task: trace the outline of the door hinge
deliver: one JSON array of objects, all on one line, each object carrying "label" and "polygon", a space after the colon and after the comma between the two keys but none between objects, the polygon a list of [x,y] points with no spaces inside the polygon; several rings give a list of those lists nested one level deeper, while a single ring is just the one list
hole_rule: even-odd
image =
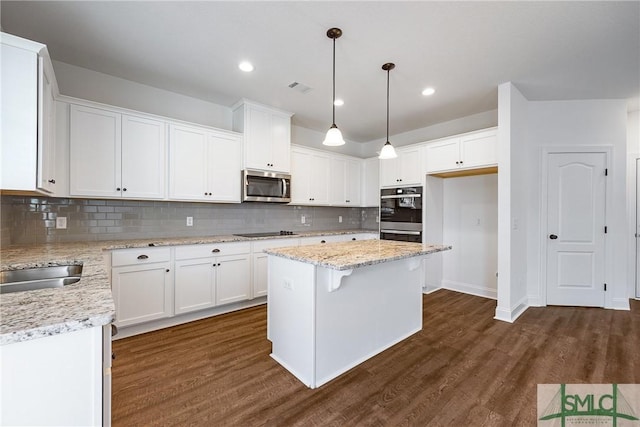
[{"label": "door hinge", "polygon": [[608,284],[604,283],[604,291],[607,291],[607,285]]},{"label": "door hinge", "polygon": [[608,168],[605,168],[605,176],[608,176]]},{"label": "door hinge", "polygon": [[607,226],[604,226],[604,233],[607,234],[608,230]]}]

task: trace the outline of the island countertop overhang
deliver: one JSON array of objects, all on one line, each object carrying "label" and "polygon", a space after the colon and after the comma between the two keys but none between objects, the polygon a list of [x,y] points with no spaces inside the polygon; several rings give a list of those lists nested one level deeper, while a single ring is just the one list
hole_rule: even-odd
[{"label": "island countertop overhang", "polygon": [[417,243],[382,240],[363,240],[301,246],[268,249],[263,252],[271,255],[281,257],[335,270],[348,270],[376,264],[426,255],[443,251],[450,250],[452,246],[423,243]]}]

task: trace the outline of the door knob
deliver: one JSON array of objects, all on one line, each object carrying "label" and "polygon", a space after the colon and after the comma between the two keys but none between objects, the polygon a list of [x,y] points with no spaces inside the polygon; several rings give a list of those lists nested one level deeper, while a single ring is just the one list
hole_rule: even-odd
[{"label": "door knob", "polygon": [[558,236],[554,234],[550,234],[552,235],[549,235],[549,238],[553,240],[557,239],[558,237]]}]

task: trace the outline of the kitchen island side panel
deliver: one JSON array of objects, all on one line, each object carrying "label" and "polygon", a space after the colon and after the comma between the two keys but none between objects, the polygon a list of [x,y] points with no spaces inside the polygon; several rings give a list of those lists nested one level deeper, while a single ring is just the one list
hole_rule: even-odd
[{"label": "kitchen island side panel", "polygon": [[315,380],[314,368],[315,364],[315,336],[314,332],[315,324],[315,266],[279,257],[269,256],[268,261],[268,302],[267,306],[268,328],[268,337],[272,342],[272,350],[271,357],[287,369],[302,382],[309,387],[313,387]]},{"label": "kitchen island side panel", "polygon": [[318,266],[316,292],[316,388],[422,329],[422,284],[424,275],[423,258],[410,258],[354,269],[352,274],[342,278],[340,288],[331,291],[329,286],[332,270]]}]

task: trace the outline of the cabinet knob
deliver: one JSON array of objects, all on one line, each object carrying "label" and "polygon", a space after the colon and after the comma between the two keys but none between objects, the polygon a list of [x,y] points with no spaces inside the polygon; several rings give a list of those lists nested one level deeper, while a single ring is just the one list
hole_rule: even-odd
[{"label": "cabinet knob", "polygon": [[217,266],[221,266],[221,263],[218,263]]},{"label": "cabinet knob", "polygon": [[461,159],[460,164],[463,164],[463,161]]},{"label": "cabinet knob", "polygon": [[349,201],[347,198],[346,203],[350,203],[350,199]]},{"label": "cabinet knob", "polygon": [[170,273],[170,269],[166,269],[167,274],[169,271]]},{"label": "cabinet knob", "polygon": [[56,183],[55,179],[52,179],[48,180],[49,183],[54,184]]},{"label": "cabinet knob", "polygon": [[123,190],[121,191],[126,192],[127,190],[127,188],[123,188]]},{"label": "cabinet knob", "polygon": [[327,242],[325,240],[320,240],[322,241],[319,243],[323,244]]},{"label": "cabinet knob", "polygon": [[121,191],[121,189],[122,188],[118,187],[117,186],[116,191]]},{"label": "cabinet knob", "polygon": [[149,258],[147,255],[143,254],[141,255],[140,255],[136,258],[139,260],[145,260]]},{"label": "cabinet knob", "polygon": [[350,240],[355,241],[357,240],[357,239],[355,237]]},{"label": "cabinet knob", "polygon": [[457,161],[454,163],[458,164],[461,162]]}]

